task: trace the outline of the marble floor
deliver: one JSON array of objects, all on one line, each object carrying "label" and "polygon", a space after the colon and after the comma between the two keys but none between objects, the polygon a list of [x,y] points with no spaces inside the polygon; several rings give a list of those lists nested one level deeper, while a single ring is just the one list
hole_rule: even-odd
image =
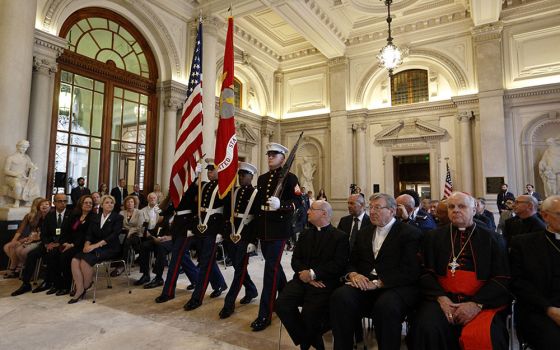
[{"label": "marble floor", "polygon": [[[175,299],[162,304],[155,304],[154,299],[160,294],[161,288],[147,290],[133,286],[129,295],[124,277],[113,278],[113,289],[106,289],[105,279],[100,279],[96,304],[92,303],[92,293],[88,292],[85,300],[72,305],[67,304],[69,297],[29,293],[13,298],[9,294],[20,286],[20,280],[0,278],[0,317],[2,321],[0,341],[0,349],[22,350],[37,349],[109,349],[117,345],[119,350],[132,349],[257,349],[296,349],[284,329],[280,332],[280,324],[275,315],[271,326],[261,332],[252,332],[249,326],[258,313],[258,299],[247,305],[237,305],[235,313],[227,320],[220,320],[218,314],[223,305],[225,293],[217,299],[208,298],[209,290],[201,307],[189,312],[183,311],[183,305],[190,297],[190,292],[186,291],[187,279],[183,274],[179,280]],[[264,262],[260,255],[250,259],[249,271],[260,292]],[[290,266],[291,252],[283,254],[282,264],[289,279],[294,274]],[[233,268],[220,266],[226,281],[232,281]],[[332,336],[328,332],[324,337],[327,349],[332,348]],[[132,278],[140,277],[136,267],[132,273]],[[371,350],[374,341],[368,338]]]}]

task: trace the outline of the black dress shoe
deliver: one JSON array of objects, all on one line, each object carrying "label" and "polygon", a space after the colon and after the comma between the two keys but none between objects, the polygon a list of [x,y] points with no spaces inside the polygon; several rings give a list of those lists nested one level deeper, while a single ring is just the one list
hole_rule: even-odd
[{"label": "black dress shoe", "polygon": [[51,287],[47,292],[46,294],[49,295],[56,294],[58,291],[59,290],[55,287]]},{"label": "black dress shoe", "polygon": [[150,289],[158,287],[163,285],[164,283],[163,279],[157,277],[148,283],[144,285],[144,289]]},{"label": "black dress shoe", "polygon": [[186,311],[190,311],[195,309],[201,306],[202,304],[201,302],[195,299],[190,299],[184,306],[184,310]]},{"label": "black dress shoe", "polygon": [[134,282],[134,285],[137,286],[143,285],[149,282],[150,282],[150,276],[148,275],[143,275],[141,278]]},{"label": "black dress shoe", "polygon": [[159,295],[155,300],[156,303],[163,303],[168,301],[174,299],[174,297],[170,297],[163,295]]},{"label": "black dress shoe", "polygon": [[228,307],[224,306],[219,313],[220,320],[221,319],[225,319],[229,317],[233,314],[234,310],[234,308],[232,307]]},{"label": "black dress shoe", "polygon": [[186,290],[191,291],[189,290],[193,290],[195,289],[195,285],[193,284],[191,284],[187,286]]},{"label": "black dress shoe", "polygon": [[34,289],[33,288],[32,293],[39,293],[50,289],[51,287],[51,286],[43,282],[43,283]]},{"label": "black dress shoe", "polygon": [[23,283],[18,289],[11,293],[11,296],[17,296],[23,294],[32,290],[32,288],[30,284],[28,283]]},{"label": "black dress shoe", "polygon": [[121,275],[124,271],[124,266],[117,266],[112,272],[111,270],[110,276],[112,277],[116,277]]},{"label": "black dress shoe", "polygon": [[251,328],[252,326],[253,331],[261,331],[268,327],[271,323],[270,319],[263,317],[258,317],[256,320],[251,323]]},{"label": "black dress shoe", "polygon": [[210,294],[210,298],[214,298],[219,297],[222,293],[223,291],[227,290],[228,286],[226,285],[225,285],[213,290],[214,291]]},{"label": "black dress shoe", "polygon": [[56,292],[56,296],[62,296],[68,294],[69,294],[69,290],[67,289],[61,289]]},{"label": "black dress shoe", "polygon": [[242,298],[240,300],[240,304],[249,304],[252,300],[258,296],[258,292],[257,294],[251,295],[246,295]]}]

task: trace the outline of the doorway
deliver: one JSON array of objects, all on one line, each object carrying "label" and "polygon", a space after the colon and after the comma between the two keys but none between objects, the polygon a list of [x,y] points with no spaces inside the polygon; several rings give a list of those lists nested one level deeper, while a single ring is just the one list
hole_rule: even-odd
[{"label": "doorway", "polygon": [[396,197],[402,190],[414,190],[419,194],[421,198],[431,198],[430,173],[430,154],[419,154],[417,155],[411,155],[393,156],[394,192]]}]

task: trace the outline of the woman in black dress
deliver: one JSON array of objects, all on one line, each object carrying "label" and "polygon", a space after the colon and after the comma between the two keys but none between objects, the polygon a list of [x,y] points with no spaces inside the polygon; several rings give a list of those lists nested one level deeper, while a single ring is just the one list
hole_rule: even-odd
[{"label": "woman in black dress", "polygon": [[59,268],[60,272],[57,276],[57,281],[55,281],[55,285],[58,290],[56,294],[58,296],[68,294],[71,287],[72,281],[71,261],[75,255],[83,250],[89,225],[94,215],[92,211],[93,205],[93,200],[91,195],[85,195],[80,198],[74,211],[70,217],[69,224],[63,230],[60,243],[60,248],[61,252],[59,262]]},{"label": "woman in black dress", "polygon": [[85,293],[93,285],[93,267],[96,263],[113,258],[119,254],[120,250],[120,243],[118,237],[121,232],[123,223],[123,217],[117,213],[113,212],[115,201],[114,196],[106,195],[101,198],[102,212],[93,216],[87,231],[86,239],[83,250],[72,259],[71,267],[72,273],[76,288],[75,293],[76,297],[70,300],[69,303],[75,303],[84,297]]}]

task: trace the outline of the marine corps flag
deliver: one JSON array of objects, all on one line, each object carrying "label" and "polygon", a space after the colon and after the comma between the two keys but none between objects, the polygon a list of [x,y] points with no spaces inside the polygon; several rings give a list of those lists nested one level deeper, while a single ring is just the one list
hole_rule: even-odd
[{"label": "marine corps flag", "polygon": [[222,82],[220,101],[220,117],[218,126],[215,153],[215,161],[218,171],[218,187],[219,197],[223,199],[235,183],[236,179],[238,163],[238,148],[236,136],[234,116],[235,109],[234,102],[234,63],[233,40],[233,17],[228,17],[228,27],[225,46],[223,74],[221,78]]}]

